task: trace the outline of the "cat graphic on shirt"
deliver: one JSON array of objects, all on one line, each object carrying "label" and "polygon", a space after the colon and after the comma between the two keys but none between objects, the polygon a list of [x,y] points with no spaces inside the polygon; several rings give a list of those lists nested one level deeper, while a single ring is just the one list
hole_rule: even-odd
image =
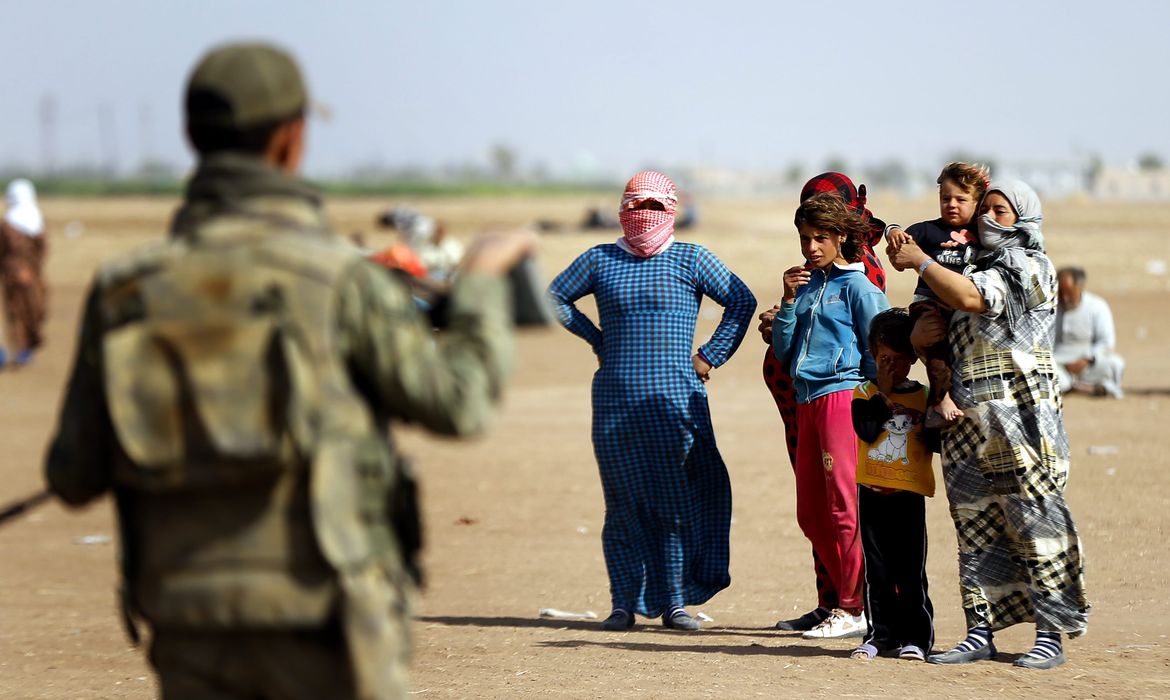
[{"label": "cat graphic on shirt", "polygon": [[909,464],[909,458],[907,452],[909,434],[914,425],[913,416],[907,413],[896,413],[884,423],[883,427],[886,432],[886,438],[867,451],[869,458],[877,461],[889,463],[898,462]]}]

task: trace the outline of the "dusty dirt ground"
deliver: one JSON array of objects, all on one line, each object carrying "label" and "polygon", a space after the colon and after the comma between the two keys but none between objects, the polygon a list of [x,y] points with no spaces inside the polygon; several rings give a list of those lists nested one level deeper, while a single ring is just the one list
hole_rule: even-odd
[{"label": "dusty dirt ground", "polygon": [[[1065,416],[1075,455],[1067,494],[1087,551],[1089,593],[1094,605],[1088,637],[1068,643],[1069,664],[1050,672],[1029,672],[1009,664],[1030,645],[1032,629],[1018,627],[997,635],[998,660],[954,669],[885,659],[867,663],[847,659],[853,641],[810,642],[772,628],[774,621],[806,611],[815,601],[808,545],[796,526],[791,470],[784,455],[779,418],[759,377],[763,343],[753,330],[733,360],[715,372],[709,388],[717,438],[730,471],[735,497],[730,588],[699,608],[715,620],[697,634],[667,631],[656,621],[642,621],[629,633],[603,633],[594,622],[539,619],[539,608],[608,612],[607,583],[601,551],[602,497],[589,442],[589,379],[595,365],[585,344],[559,328],[522,335],[519,363],[495,428],[485,438],[458,444],[399,428],[400,442],[423,472],[429,585],[420,599],[415,627],[414,694],[423,697],[906,697],[1170,697],[1170,605],[1166,540],[1170,523],[1170,463],[1162,438],[1170,411],[1170,276],[1147,268],[1151,260],[1170,261],[1170,206],[1070,201],[1046,204],[1049,251],[1056,264],[1080,264],[1088,270],[1090,287],[1113,302],[1121,351],[1129,360],[1124,401],[1068,397]],[[154,681],[140,651],[130,647],[119,626],[115,602],[116,567],[110,502],[106,499],[78,513],[49,504],[0,530],[0,698],[145,698],[154,696]],[[81,296],[98,260],[162,236],[173,200],[46,200],[51,231],[49,344],[32,367],[0,373],[0,428],[6,453],[0,464],[0,505],[40,489],[40,466],[73,348]],[[780,270],[800,260],[791,218],[794,196],[769,201],[703,203],[701,226],[685,238],[707,245],[749,284],[765,308],[779,295]],[[521,224],[540,218],[575,223],[598,198],[427,200],[426,209],[448,221],[455,236],[466,238],[481,224]],[[949,646],[964,632],[957,590],[954,535],[942,493],[927,504],[931,549],[928,568],[937,615],[937,645]],[[614,235],[571,232],[545,235],[541,265],[549,277],[589,246]],[[366,230],[371,244],[388,240],[371,230],[374,213],[396,201],[351,200],[330,204],[339,232]],[[916,201],[874,200],[870,206],[881,217],[908,223],[936,215],[930,198]],[[907,302],[914,280],[907,274],[891,275],[890,296],[895,304]],[[713,329],[719,310],[706,303],[699,338]],[[66,238],[63,227],[73,220],[85,225],[81,236]]]}]

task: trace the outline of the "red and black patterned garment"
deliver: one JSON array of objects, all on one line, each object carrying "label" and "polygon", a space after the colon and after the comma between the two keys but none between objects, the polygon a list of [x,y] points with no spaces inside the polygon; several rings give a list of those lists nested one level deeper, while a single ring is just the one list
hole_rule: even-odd
[{"label": "red and black patterned garment", "polygon": [[[870,234],[862,250],[862,260],[867,278],[881,290],[885,292],[885,273],[874,251],[874,246],[881,240],[886,224],[873,216],[866,206],[866,189],[863,184],[859,189],[844,173],[828,172],[811,178],[805,185],[800,194],[801,203],[818,192],[836,192],[866,222],[870,224]],[[791,378],[787,371],[775,357],[769,344],[763,362],[763,377],[782,417],[790,463],[794,465],[797,441],[796,420],[796,402]],[[829,609],[837,607],[837,593],[833,588],[826,571],[814,552],[814,562],[819,606]]]}]

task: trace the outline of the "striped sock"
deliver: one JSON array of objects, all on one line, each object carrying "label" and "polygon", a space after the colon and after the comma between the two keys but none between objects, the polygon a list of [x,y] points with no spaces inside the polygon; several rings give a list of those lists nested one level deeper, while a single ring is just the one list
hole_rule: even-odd
[{"label": "striped sock", "polygon": [[1024,656],[1037,661],[1043,661],[1055,658],[1061,655],[1062,651],[1061,635],[1060,632],[1051,632],[1037,631],[1035,644],[1033,648],[1028,652]]},{"label": "striped sock", "polygon": [[985,626],[981,626],[970,629],[966,638],[952,650],[965,653],[981,649],[989,644],[992,639],[992,634],[990,628]]}]

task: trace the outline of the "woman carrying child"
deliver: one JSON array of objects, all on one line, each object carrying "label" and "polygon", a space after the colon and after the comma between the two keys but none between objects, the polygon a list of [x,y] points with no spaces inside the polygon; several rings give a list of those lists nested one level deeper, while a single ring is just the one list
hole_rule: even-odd
[{"label": "woman carrying child", "polygon": [[802,202],[794,218],[806,264],[785,270],[783,300],[773,322],[773,352],[792,377],[797,402],[796,416],[799,438],[795,463],[798,523],[824,565],[839,596],[839,605],[824,621],[802,635],[807,638],[835,638],[864,635],[866,627],[862,589],[862,553],[858,535],[856,471],[859,446],[852,428],[851,407],[854,387],[877,372],[866,341],[871,318],[889,306],[885,294],[867,279],[860,258],[869,227],[834,193],[820,193]]},{"label": "woman carrying child", "polygon": [[[592,383],[593,442],[606,505],[602,539],[613,608],[601,628],[615,632],[633,627],[635,614],[661,618],[667,628],[696,631],[700,625],[683,607],[703,603],[729,584],[730,481],[715,441],[704,383],[738,348],[754,315],[756,300],[745,284],[708,250],[696,244],[676,242],[673,233],[678,200],[675,184],[663,173],[647,171],[634,176],[625,187],[619,215],[624,234],[613,244],[597,245],[580,256],[549,285],[561,324],[590,344],[600,363]],[[724,307],[722,320],[708,341],[692,351],[697,318],[704,295]],[[591,293],[596,298],[600,328],[576,307],[575,301]]]},{"label": "woman carrying child", "polygon": [[1014,662],[1019,667],[1047,669],[1065,662],[1060,635],[1079,636],[1086,631],[1089,606],[1084,595],[1081,544],[1063,494],[1068,477],[1069,445],[1061,414],[1061,399],[1052,358],[1053,326],[1058,295],[1055,269],[1044,251],[1041,204],[1034,191],[1021,181],[992,183],[979,207],[978,234],[982,249],[973,266],[961,275],[936,263],[913,241],[888,244],[887,253],[895,267],[916,269],[940,300],[956,310],[950,324],[934,323],[919,329],[927,342],[946,338],[953,352],[951,396],[965,415],[943,433],[942,470],[959,545],[959,577],[969,635],[951,650],[928,657],[932,663],[956,664],[994,658],[993,632],[1021,622],[1036,622],[1035,647]]}]

